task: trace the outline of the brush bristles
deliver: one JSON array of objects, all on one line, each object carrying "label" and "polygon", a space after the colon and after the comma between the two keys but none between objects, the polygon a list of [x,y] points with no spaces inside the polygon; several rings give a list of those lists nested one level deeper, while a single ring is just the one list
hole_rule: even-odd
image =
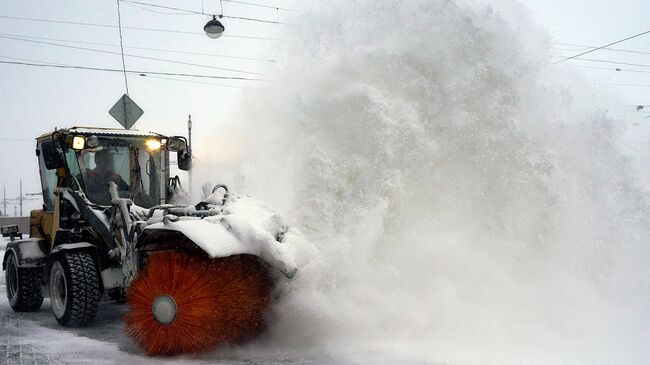
[{"label": "brush bristles", "polygon": [[[125,333],[149,355],[169,355],[200,352],[213,349],[220,344],[240,340],[253,334],[261,328],[263,317],[270,300],[270,280],[265,265],[253,256],[242,255],[210,260],[202,257],[173,252],[162,252],[150,255],[147,264],[140,272],[127,291],[127,301],[131,308],[125,319]],[[167,325],[160,323],[154,318],[152,307],[155,298],[165,294],[170,296],[176,301],[177,313],[175,320]]]}]

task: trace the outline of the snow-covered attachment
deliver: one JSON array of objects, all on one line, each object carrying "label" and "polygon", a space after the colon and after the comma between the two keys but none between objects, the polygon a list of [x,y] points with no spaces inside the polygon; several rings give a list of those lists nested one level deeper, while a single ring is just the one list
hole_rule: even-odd
[{"label": "snow-covered attachment", "polygon": [[122,212],[129,206],[128,216],[134,221],[124,220],[135,243],[135,256],[146,259],[146,265],[129,265],[128,248],[123,260],[123,275],[128,286],[127,299],[131,309],[125,318],[125,333],[149,355],[167,355],[205,351],[224,343],[233,342],[248,338],[263,329],[265,313],[272,300],[272,289],[279,275],[270,275],[273,267],[289,278],[293,277],[298,269],[313,258],[316,250],[297,229],[289,227],[282,217],[267,204],[252,197],[230,194],[226,185],[216,185],[197,206],[162,205],[146,209],[130,204],[126,199],[114,198],[113,205],[119,207]]},{"label": "snow-covered attachment", "polygon": [[298,268],[308,263],[315,254],[315,248],[298,229],[288,226],[282,216],[267,204],[250,196],[230,194],[224,185],[218,185],[214,192],[195,207],[163,206],[151,208],[142,235],[146,235],[149,231],[168,230],[180,232],[207,253],[210,258],[219,258],[242,254],[248,254],[257,256],[290,278],[295,274]]},{"label": "snow-covered attachment", "polygon": [[[163,230],[180,232],[204,251],[211,258],[220,258],[243,254],[257,256],[291,279],[299,268],[311,261],[315,254],[316,249],[297,228],[288,226],[282,216],[267,204],[250,196],[231,194],[225,185],[217,185],[212,193],[196,206],[184,206],[162,205],[148,210],[146,221],[141,222],[144,226],[142,236],[143,242],[148,233]],[[142,209],[133,205],[130,211],[139,213],[131,215],[143,215]]]}]

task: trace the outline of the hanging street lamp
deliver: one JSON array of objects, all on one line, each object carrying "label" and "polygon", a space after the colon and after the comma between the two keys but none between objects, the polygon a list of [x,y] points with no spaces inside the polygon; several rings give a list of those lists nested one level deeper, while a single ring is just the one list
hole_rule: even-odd
[{"label": "hanging street lamp", "polygon": [[[213,19],[207,22],[204,27],[204,30],[207,36],[214,39],[219,38],[223,33],[225,29],[224,25],[218,20],[216,15],[213,15]],[[222,18],[221,14],[219,17]]]}]

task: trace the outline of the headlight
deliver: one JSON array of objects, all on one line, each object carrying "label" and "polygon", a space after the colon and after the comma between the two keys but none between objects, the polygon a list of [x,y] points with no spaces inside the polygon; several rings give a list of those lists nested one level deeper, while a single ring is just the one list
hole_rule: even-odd
[{"label": "headlight", "polygon": [[161,144],[160,140],[152,138],[145,140],[145,144],[146,148],[150,151],[156,151],[160,149],[161,148]]},{"label": "headlight", "polygon": [[85,137],[81,136],[74,136],[73,139],[72,144],[72,148],[76,150],[80,150],[84,149],[85,145],[85,141],[86,141]]}]

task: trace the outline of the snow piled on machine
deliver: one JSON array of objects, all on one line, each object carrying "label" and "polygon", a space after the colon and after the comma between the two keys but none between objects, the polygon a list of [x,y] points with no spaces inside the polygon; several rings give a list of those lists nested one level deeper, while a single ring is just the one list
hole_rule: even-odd
[{"label": "snow piled on machine", "polygon": [[[211,258],[226,257],[239,254],[249,254],[257,256],[280,271],[288,277],[293,277],[298,269],[313,259],[316,253],[316,249],[297,228],[289,226],[278,212],[266,203],[249,196],[233,194],[218,190],[205,197],[203,209],[212,214],[205,217],[187,216],[155,215],[148,221],[145,230],[159,229],[174,230],[182,233],[208,254]],[[196,208],[188,207],[190,211]]]}]

